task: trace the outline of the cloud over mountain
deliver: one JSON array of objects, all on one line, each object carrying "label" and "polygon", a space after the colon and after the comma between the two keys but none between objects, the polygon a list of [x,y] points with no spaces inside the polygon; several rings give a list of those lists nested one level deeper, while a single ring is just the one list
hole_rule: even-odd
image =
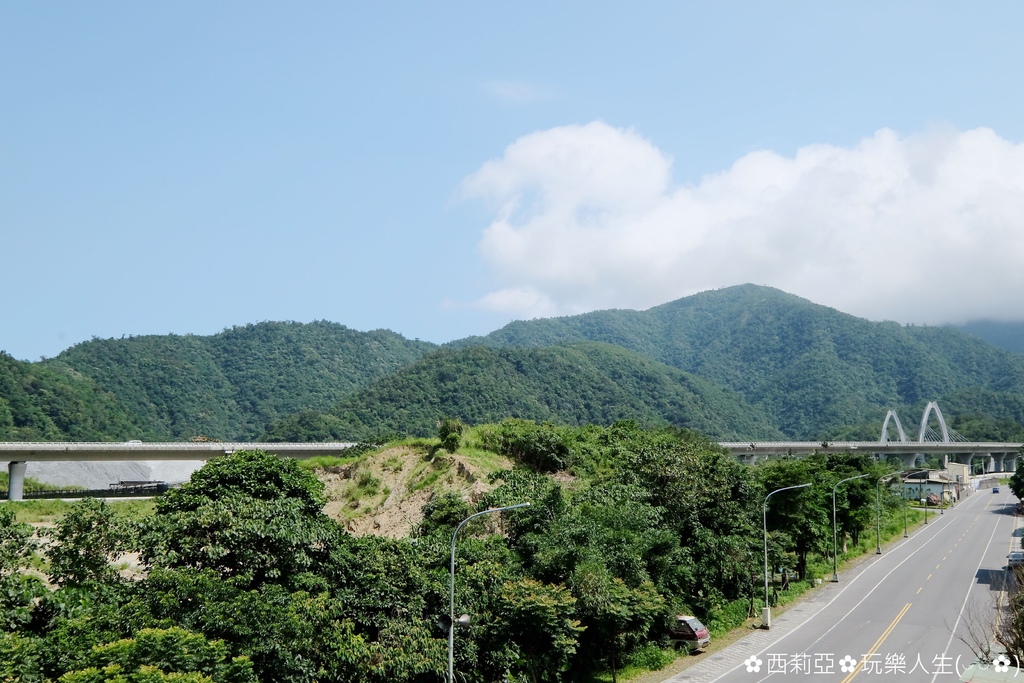
[{"label": "cloud over mountain", "polygon": [[672,158],[636,132],[596,122],[527,134],[463,181],[463,196],[483,200],[494,210],[494,218],[483,233],[479,248],[500,286],[477,301],[478,306],[529,317],[571,313],[610,307],[644,308],[696,292],[744,282],[767,284],[862,317],[934,324],[980,318],[1024,318],[1024,158],[1024,145],[1013,143],[984,128],[965,131],[941,129],[905,138],[886,128],[848,148],[822,144],[802,147],[791,157],[766,150],[748,153],[727,169],[687,186],[672,183]]}]

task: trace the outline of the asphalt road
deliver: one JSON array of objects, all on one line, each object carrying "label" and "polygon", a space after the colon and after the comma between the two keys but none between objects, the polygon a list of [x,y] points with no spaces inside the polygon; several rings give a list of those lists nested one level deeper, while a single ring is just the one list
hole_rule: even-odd
[{"label": "asphalt road", "polygon": [[[668,680],[674,683],[777,683],[800,679],[843,683],[871,681],[905,681],[909,683],[937,683],[960,681],[960,674],[976,657],[960,637],[969,639],[971,629],[988,639],[993,631],[1000,601],[1005,604],[1006,554],[1022,545],[1014,510],[1017,500],[1004,485],[998,494],[980,490],[943,514],[929,512],[929,523],[846,572],[840,571],[838,583],[830,583],[773,621],[772,630],[759,630]],[[1024,665],[1014,680],[1024,680]]]}]

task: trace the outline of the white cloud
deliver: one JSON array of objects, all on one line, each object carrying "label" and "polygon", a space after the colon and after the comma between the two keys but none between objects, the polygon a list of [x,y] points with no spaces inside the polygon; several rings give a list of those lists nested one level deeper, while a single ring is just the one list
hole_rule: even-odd
[{"label": "white cloud", "polygon": [[479,248],[501,286],[476,304],[526,317],[573,313],[609,307],[645,308],[700,291],[747,282],[769,285],[866,318],[937,324],[984,317],[1024,319],[1024,145],[1013,144],[988,129],[942,130],[905,138],[885,129],[849,148],[820,144],[800,148],[792,158],[763,150],[743,156],[726,171],[704,177],[697,185],[672,185],[671,158],[635,132],[598,123],[562,127],[525,135],[463,182],[463,196],[485,200],[494,210],[494,219],[484,232]]}]

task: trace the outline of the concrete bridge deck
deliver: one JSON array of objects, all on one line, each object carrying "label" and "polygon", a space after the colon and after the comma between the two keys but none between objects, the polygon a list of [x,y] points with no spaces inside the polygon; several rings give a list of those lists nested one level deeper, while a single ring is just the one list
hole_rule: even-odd
[{"label": "concrete bridge deck", "polygon": [[356,444],[352,442],[310,443],[220,442],[154,442],[131,441],[125,442],[0,442],[0,461],[8,461],[9,482],[8,500],[23,500],[27,462],[48,461],[52,462],[87,461],[203,461],[244,450],[262,450],[282,456],[302,459],[320,456],[338,456]]},{"label": "concrete bridge deck", "polygon": [[[320,456],[338,456],[356,444],[351,442],[311,443],[259,442],[130,442],[14,442],[0,443],[0,462],[7,461],[10,478],[9,499],[16,500],[22,499],[26,464],[33,461],[202,461],[244,450],[262,450],[282,456],[302,459]],[[983,457],[986,473],[1013,471],[1024,444],[995,442],[833,442],[723,442],[719,444],[735,456],[751,464],[764,457],[801,456],[816,453],[862,453],[881,456],[899,455],[908,467],[913,466],[920,454],[939,454],[969,465],[974,457]]]},{"label": "concrete bridge deck", "polygon": [[131,441],[123,442],[0,442],[0,461],[22,462],[37,461],[69,461],[73,460],[94,461],[169,460],[197,461],[205,460],[243,450],[262,450],[284,456],[303,459],[312,457],[339,455],[356,444],[351,442],[308,443],[232,442],[152,442]]},{"label": "concrete bridge deck", "polygon": [[861,452],[884,455],[902,455],[923,453],[936,454],[969,454],[1018,453],[1024,444],[1020,443],[990,442],[938,442],[934,441],[912,442],[879,441],[859,442],[765,442],[720,442],[722,446],[737,456],[757,455],[762,456],[807,455],[815,452],[828,453],[851,452]]}]

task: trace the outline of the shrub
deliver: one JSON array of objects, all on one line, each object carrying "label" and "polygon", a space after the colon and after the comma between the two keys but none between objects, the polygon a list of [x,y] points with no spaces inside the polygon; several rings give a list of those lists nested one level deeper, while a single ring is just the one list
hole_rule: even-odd
[{"label": "shrub", "polygon": [[456,452],[461,444],[462,435],[466,429],[466,425],[458,418],[451,418],[445,417],[438,421],[437,426],[437,432],[441,442],[441,447],[451,453]]}]

